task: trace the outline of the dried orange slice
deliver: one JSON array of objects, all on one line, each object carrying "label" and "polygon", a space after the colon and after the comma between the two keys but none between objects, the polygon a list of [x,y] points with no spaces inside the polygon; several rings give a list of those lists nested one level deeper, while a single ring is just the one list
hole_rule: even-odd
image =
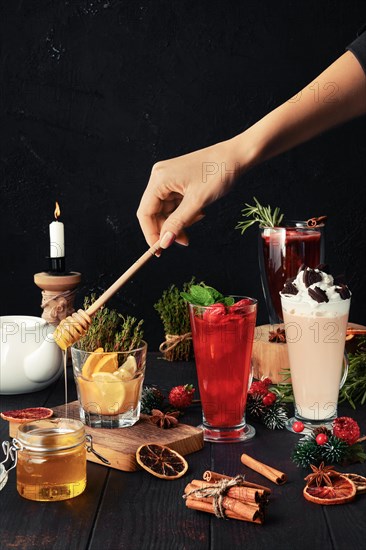
[{"label": "dried orange slice", "polygon": [[170,480],[182,477],[186,472],[188,468],[188,463],[180,454],[168,447],[153,443],[145,444],[139,447],[136,452],[136,458],[139,465],[153,475],[162,479]]},{"label": "dried orange slice", "polygon": [[357,494],[362,494],[366,493],[366,477],[362,476],[358,474],[350,473],[346,473],[341,475],[351,480],[355,484],[356,488]]},{"label": "dried orange slice", "polygon": [[53,415],[53,410],[49,408],[43,407],[39,407],[35,408],[28,408],[16,410],[3,411],[0,415],[4,420],[10,421],[16,423],[22,423],[49,418]]},{"label": "dried orange slice", "polygon": [[307,484],[304,489],[303,492],[304,497],[309,501],[317,504],[326,505],[330,505],[343,504],[354,500],[356,493],[356,487],[353,481],[342,475],[339,475],[331,478],[332,486],[326,485]]}]

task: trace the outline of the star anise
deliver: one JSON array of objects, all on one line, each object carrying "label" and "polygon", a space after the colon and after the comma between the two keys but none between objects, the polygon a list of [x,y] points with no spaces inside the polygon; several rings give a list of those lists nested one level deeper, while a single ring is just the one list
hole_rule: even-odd
[{"label": "star anise", "polygon": [[333,485],[331,477],[339,477],[340,474],[333,469],[333,466],[325,466],[324,461],[317,467],[311,464],[310,466],[313,472],[313,473],[304,478],[308,485],[314,485],[314,484],[318,487],[326,485],[327,486],[332,487]]},{"label": "star anise", "polygon": [[277,330],[273,331],[269,331],[269,336],[268,338],[269,342],[280,343],[286,343],[286,338],[285,329],[281,328],[277,328]]},{"label": "star anise", "polygon": [[164,429],[168,429],[177,426],[178,422],[178,416],[180,415],[179,411],[170,412],[164,413],[157,409],[153,409],[151,414],[150,421],[156,425],[160,428]]}]

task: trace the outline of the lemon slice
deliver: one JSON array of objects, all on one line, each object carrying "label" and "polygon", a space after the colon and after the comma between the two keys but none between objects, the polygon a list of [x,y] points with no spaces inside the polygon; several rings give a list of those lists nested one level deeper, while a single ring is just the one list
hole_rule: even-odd
[{"label": "lemon slice", "polygon": [[124,402],[125,402],[126,392],[124,381],[118,380],[111,372],[97,372],[92,375],[93,384],[97,389],[99,393],[98,399],[96,400],[99,406],[101,414],[110,415],[119,414],[123,408]]},{"label": "lemon slice", "polygon": [[115,376],[124,381],[127,381],[132,380],[136,373],[137,369],[137,365],[136,360],[134,356],[130,355],[122,366],[115,372],[114,373]]},{"label": "lemon slice", "polygon": [[119,382],[113,374],[109,372],[96,372],[92,374],[92,379],[94,382],[101,383],[119,383]]},{"label": "lemon slice", "polygon": [[91,379],[91,376],[94,371],[96,365],[100,358],[100,354],[104,352],[103,348],[101,347],[97,348],[94,352],[89,355],[84,364],[82,368],[82,376],[87,379]]}]

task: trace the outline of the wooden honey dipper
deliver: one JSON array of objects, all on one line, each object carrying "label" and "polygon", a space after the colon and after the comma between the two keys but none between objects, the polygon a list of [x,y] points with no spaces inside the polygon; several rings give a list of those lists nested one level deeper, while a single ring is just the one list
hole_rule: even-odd
[{"label": "wooden honey dipper", "polygon": [[160,248],[160,241],[158,241],[152,246],[137,260],[85,311],[81,309],[64,319],[60,323],[53,334],[53,338],[60,348],[65,350],[70,346],[75,343],[86,334],[92,322],[92,317],[97,311],[101,307],[140,269],[149,259],[153,257]]}]

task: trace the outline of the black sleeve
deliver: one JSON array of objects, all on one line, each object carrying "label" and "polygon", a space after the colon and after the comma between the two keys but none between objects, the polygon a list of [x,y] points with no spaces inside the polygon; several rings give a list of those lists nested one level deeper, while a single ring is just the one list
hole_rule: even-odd
[{"label": "black sleeve", "polygon": [[352,43],[348,45],[346,49],[352,52],[355,56],[361,65],[366,74],[366,24],[360,31],[358,36]]}]

